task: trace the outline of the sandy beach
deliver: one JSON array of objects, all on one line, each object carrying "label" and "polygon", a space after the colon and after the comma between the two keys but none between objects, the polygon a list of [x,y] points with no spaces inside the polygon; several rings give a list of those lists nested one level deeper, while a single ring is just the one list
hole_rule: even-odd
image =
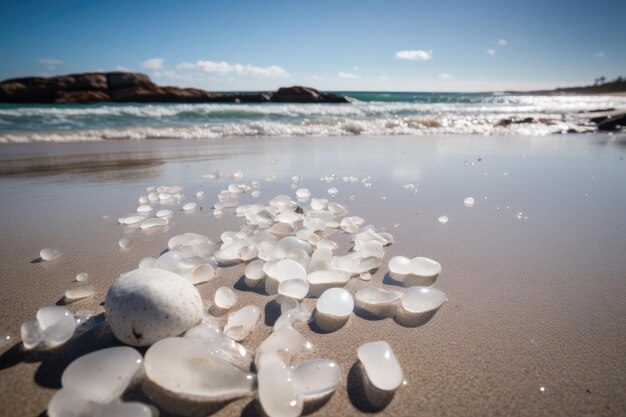
[{"label": "sandy beach", "polygon": [[[314,196],[326,197],[329,186],[340,190],[333,200],[345,205],[350,213],[394,234],[395,243],[387,248],[383,264],[368,283],[354,278],[346,287],[351,293],[364,286],[398,287],[386,276],[388,259],[393,256],[427,256],[440,262],[444,269],[434,285],[450,298],[429,322],[416,328],[403,327],[390,319],[372,320],[353,314],[345,327],[331,334],[321,334],[300,323],[295,327],[315,345],[310,357],[338,360],[343,370],[343,382],[327,403],[306,412],[311,415],[446,416],[615,416],[626,414],[626,284],[626,236],[624,179],[626,175],[626,136],[597,134],[536,137],[461,136],[226,139],[199,141],[108,141],[96,143],[1,145],[0,150],[0,264],[3,270],[0,297],[0,330],[11,334],[10,343],[0,347],[0,414],[4,416],[44,416],[49,399],[60,386],[62,370],[74,359],[91,351],[118,344],[104,321],[102,304],[107,289],[120,273],[133,269],[143,257],[160,255],[171,236],[186,232],[202,233],[218,243],[221,232],[238,229],[242,221],[227,210],[218,220],[210,208],[230,179],[206,180],[204,173],[244,171],[246,181],[261,181],[261,196],[255,199],[248,195],[240,202],[266,202],[277,194],[292,194],[291,177],[298,174]],[[34,317],[38,308],[59,302],[79,272],[89,272],[95,296],[66,305],[73,312],[85,309],[95,315],[93,326],[60,348],[45,352],[24,352],[20,344],[19,326]],[[125,230],[116,219],[135,210],[138,196],[150,185],[181,185],[189,199],[200,189],[205,195],[201,210],[188,214],[177,211],[168,229],[159,233]],[[401,364],[406,382],[383,409],[364,402],[359,392],[357,347],[371,340],[388,340]],[[205,301],[210,302],[217,287],[234,285],[239,298],[234,308],[254,303],[265,311],[265,322],[243,345],[254,349],[269,333],[278,313],[274,298],[248,290],[239,282],[245,266],[221,268],[216,278],[197,287]],[[214,416],[259,415],[254,397],[239,399],[214,412]],[[51,262],[36,262],[40,249],[49,246],[59,248],[64,254]],[[371,178],[372,188],[341,181],[343,175]],[[122,251],[116,242],[126,234],[134,241],[130,250]],[[319,177],[334,174],[340,178],[332,183],[321,182]],[[463,199],[472,195],[476,202],[471,209],[463,206]],[[418,188],[415,194],[404,189],[410,182]],[[437,222],[442,214],[450,217],[447,225]],[[272,174],[278,178],[274,184],[263,180]],[[312,309],[316,300],[307,298],[304,303]],[[128,397],[143,398],[137,389]]]}]

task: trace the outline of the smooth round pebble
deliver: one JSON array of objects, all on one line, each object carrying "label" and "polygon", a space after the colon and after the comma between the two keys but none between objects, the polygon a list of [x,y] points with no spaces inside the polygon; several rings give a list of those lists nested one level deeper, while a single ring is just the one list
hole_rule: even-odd
[{"label": "smooth round pebble", "polygon": [[201,321],[203,314],[203,307],[200,295],[193,285],[179,275],[169,271],[153,268],[141,268],[122,275],[118,280],[113,283],[107,293],[105,301],[105,313],[110,327],[116,337],[124,343],[135,346],[148,346],[160,339],[181,334]]}]

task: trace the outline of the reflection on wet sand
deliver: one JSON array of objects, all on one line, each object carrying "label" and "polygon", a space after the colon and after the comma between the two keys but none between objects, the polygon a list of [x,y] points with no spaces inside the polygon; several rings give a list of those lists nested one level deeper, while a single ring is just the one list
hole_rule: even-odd
[{"label": "reflection on wet sand", "polygon": [[[162,146],[140,148],[127,144],[122,145],[114,143],[60,145],[51,144],[41,146],[48,149],[32,149],[32,146],[3,146],[0,158],[0,177],[37,177],[48,176],[79,179],[83,181],[108,181],[113,180],[126,181],[152,178],[160,175],[162,166],[167,162],[186,162],[230,159],[235,152],[206,143],[197,142],[190,146],[175,146],[171,143],[166,143]],[[240,157],[242,150],[239,146],[236,152]]]}]

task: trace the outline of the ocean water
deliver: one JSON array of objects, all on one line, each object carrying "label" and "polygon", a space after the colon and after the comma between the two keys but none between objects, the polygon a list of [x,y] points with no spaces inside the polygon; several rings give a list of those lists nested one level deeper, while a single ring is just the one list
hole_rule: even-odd
[{"label": "ocean water", "polygon": [[[570,131],[589,132],[594,130],[595,125],[582,116],[581,112],[612,108],[626,108],[626,97],[612,96],[552,96],[512,95],[493,93],[413,93],[383,92],[340,92],[358,100],[350,104],[143,104],[49,105],[14,105],[0,104],[0,143],[23,142],[60,142],[105,140],[184,139],[235,137],[266,137],[370,135],[480,134],[489,135],[543,135]],[[500,123],[511,119],[514,123]]]}]

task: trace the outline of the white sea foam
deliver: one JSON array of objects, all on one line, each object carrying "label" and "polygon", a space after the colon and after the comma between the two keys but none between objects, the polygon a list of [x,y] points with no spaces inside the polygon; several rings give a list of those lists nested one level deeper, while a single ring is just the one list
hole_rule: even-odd
[{"label": "white sea foam", "polygon": [[[414,102],[360,102],[353,104],[185,104],[62,106],[14,106],[0,107],[0,143],[92,141],[104,140],[183,139],[265,136],[270,137],[368,135],[478,134],[515,135],[542,135],[574,129],[581,131],[595,130],[595,125],[585,121],[576,112],[610,108],[626,108],[626,97],[588,96],[482,96],[464,101]],[[522,120],[531,117],[533,122],[497,125],[503,119]]]}]

